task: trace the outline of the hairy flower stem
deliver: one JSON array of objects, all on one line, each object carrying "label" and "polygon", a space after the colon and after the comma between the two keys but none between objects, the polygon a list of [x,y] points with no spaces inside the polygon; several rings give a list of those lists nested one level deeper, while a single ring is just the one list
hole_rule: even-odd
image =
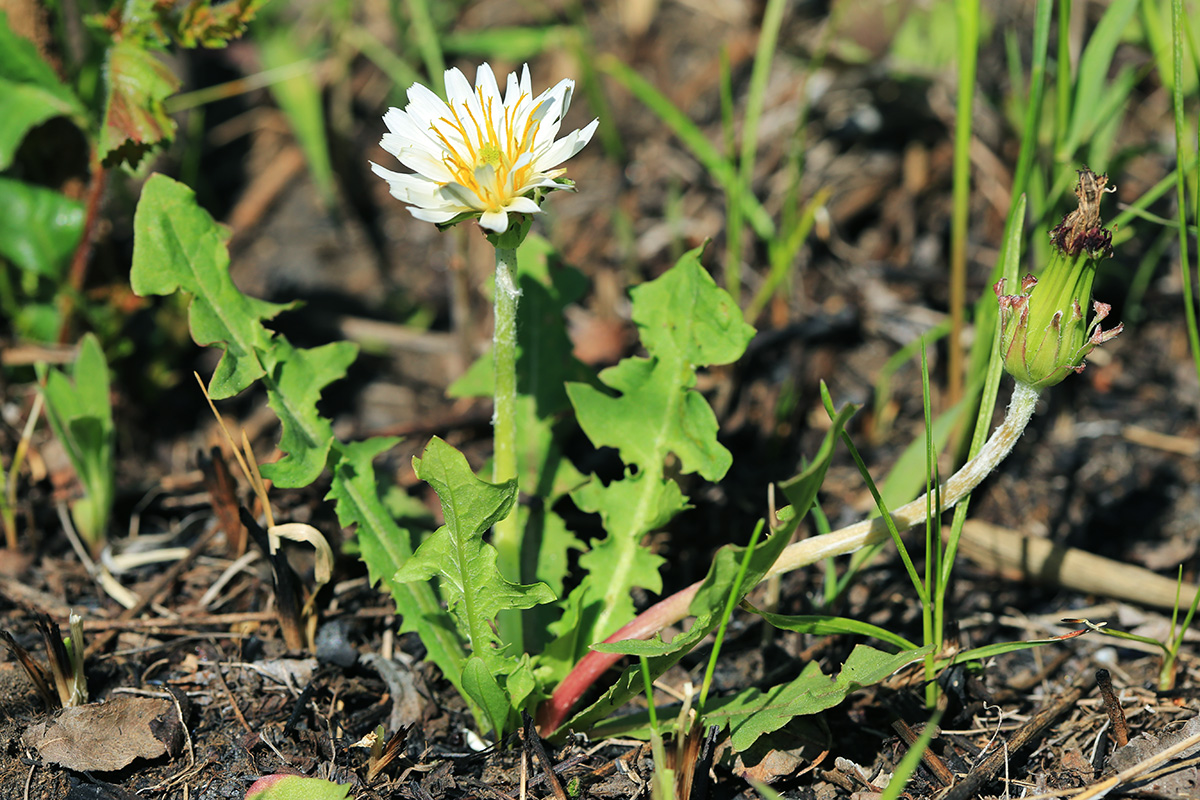
[{"label": "hairy flower stem", "polygon": [[[517,479],[516,410],[517,380],[516,372],[517,325],[517,310],[520,293],[515,282],[517,261],[516,249],[496,246],[494,317],[494,403],[493,426],[494,437],[493,482],[497,484]],[[514,503],[508,516],[494,524],[492,542],[498,553],[497,565],[504,578],[515,583],[524,583],[521,573],[521,534],[517,504]],[[523,652],[520,611],[502,612],[499,622],[502,639],[514,647],[513,652]]]},{"label": "hairy flower stem", "polygon": [[[951,508],[964,498],[1009,454],[1031,419],[1038,394],[1037,390],[1026,384],[1017,382],[1005,417],[975,457],[968,462],[941,486],[942,510]],[[826,535],[813,537],[793,544],[784,550],[762,580],[819,562],[829,557],[850,554],[865,546],[889,540],[887,521],[880,517],[857,523]],[[617,654],[592,651],[582,658],[538,711],[542,735],[548,735],[562,724],[577,700],[598,677],[623,656]],[[655,604],[604,641],[609,642],[647,638],[688,616],[689,607],[701,585],[697,582]],[[902,531],[926,521],[926,499],[924,495],[889,514],[897,531]]]}]

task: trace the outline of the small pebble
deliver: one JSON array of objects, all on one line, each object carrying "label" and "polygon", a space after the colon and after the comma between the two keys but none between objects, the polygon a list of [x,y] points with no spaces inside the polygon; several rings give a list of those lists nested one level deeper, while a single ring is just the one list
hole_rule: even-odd
[{"label": "small pebble", "polygon": [[348,640],[349,626],[347,620],[334,620],[323,625],[319,628],[315,639],[317,660],[321,663],[331,663],[344,668],[352,666],[358,660],[358,653]]}]

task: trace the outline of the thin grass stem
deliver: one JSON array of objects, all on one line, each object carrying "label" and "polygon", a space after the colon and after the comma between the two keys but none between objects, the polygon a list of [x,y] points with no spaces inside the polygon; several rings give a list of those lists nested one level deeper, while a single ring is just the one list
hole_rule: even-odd
[{"label": "thin grass stem", "polygon": [[[1189,343],[1197,375],[1200,376],[1200,332],[1193,296],[1193,281],[1191,273],[1187,227],[1187,190],[1184,170],[1178,169],[1176,179],[1179,237],[1180,266]],[[1182,40],[1183,18],[1182,0],[1172,0],[1173,96],[1177,164],[1182,165],[1195,156],[1195,148],[1189,148],[1190,152],[1184,151],[1189,140],[1184,112],[1183,83],[1183,44]],[[1200,280],[1200,263],[1196,270]]]},{"label": "thin grass stem", "polygon": [[979,0],[958,0],[956,8],[958,51],[958,78],[955,135],[951,248],[950,303],[952,330],[948,345],[947,403],[953,406],[962,397],[964,376],[964,358],[962,335],[965,323],[967,239],[970,192],[970,149],[972,125],[972,109],[975,85],[979,34]]}]

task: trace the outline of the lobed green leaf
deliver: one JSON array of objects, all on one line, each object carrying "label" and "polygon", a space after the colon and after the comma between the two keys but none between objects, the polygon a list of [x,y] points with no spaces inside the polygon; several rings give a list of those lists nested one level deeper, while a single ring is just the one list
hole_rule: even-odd
[{"label": "lobed green leaf", "polygon": [[399,440],[394,438],[376,438],[360,442],[334,444],[331,487],[326,499],[335,500],[338,522],[345,527],[355,526],[355,535],[372,584],[382,583],[392,595],[401,618],[401,632],[417,632],[427,651],[427,656],[456,688],[462,689],[461,669],[466,653],[449,614],[444,610],[431,584],[427,582],[403,583],[395,580],[395,572],[412,557],[415,545],[414,533],[401,527],[384,506],[378,495],[378,484],[372,464],[374,458],[392,447]]},{"label": "lobed green leaf", "polygon": [[145,154],[159,144],[174,139],[175,123],[166,112],[162,102],[179,88],[179,79],[137,36],[116,40],[108,50],[104,72],[106,83],[106,101],[99,142],[99,152],[104,165],[110,167],[125,163],[135,168]]},{"label": "lobed green leaf", "polygon": [[264,379],[268,392],[268,402],[279,418],[282,431],[278,447],[288,454],[278,462],[262,465],[262,475],[282,487],[305,486],[314,481],[324,468],[334,439],[331,423],[316,410],[321,391],[329,384],[344,377],[346,370],[356,357],[358,348],[350,342],[335,342],[309,349],[294,348],[284,337],[275,337],[273,349],[263,355],[268,372]]},{"label": "lobed green leaf", "polygon": [[189,324],[194,341],[203,346],[220,346],[224,352],[207,389],[214,400],[226,398],[246,389],[254,380],[262,380],[282,426],[280,446],[288,455],[281,461],[263,466],[262,473],[283,488],[311,484],[325,467],[334,440],[330,424],[315,408],[324,387],[341,378],[356,355],[356,347],[345,342],[299,350],[261,324],[288,307],[243,296],[229,277],[228,234],[196,202],[191,188],[156,173],[146,183],[134,217],[135,236],[131,285],[136,295],[169,294],[179,291],[190,293]]},{"label": "lobed green leaf", "polygon": [[[746,548],[729,545],[718,551],[706,577],[689,607],[689,612],[697,618],[691,628],[668,642],[656,637],[648,642],[633,640],[595,644],[593,650],[648,656],[651,679],[656,679],[717,628],[727,599],[740,569]],[[742,596],[762,580],[790,541],[792,533],[811,505],[831,460],[843,427],[856,410],[855,406],[845,406],[836,416],[813,461],[798,475],[785,484],[793,511],[788,522],[755,548],[741,586]],[[640,668],[631,667],[592,705],[578,714],[567,724],[576,729],[589,728],[607,717],[642,691]],[[579,619],[586,601],[570,608],[562,621],[584,629]]]},{"label": "lobed green leaf", "polygon": [[729,364],[741,355],[753,334],[732,298],[719,288],[699,263],[700,248],[685,254],[674,267],[659,278],[632,291],[633,316],[650,359],[630,358],[601,373],[601,381],[622,394],[615,399],[587,385],[571,384],[567,389],[581,426],[595,445],[617,447],[625,464],[647,467],[674,453],[682,461],[681,472],[697,472],[712,482],[724,476],[732,460],[728,451],[716,441],[717,420],[701,395],[688,390],[695,384],[695,366]]},{"label": "lobed green leaf", "polygon": [[688,505],[679,484],[664,477],[664,463],[672,456],[678,458],[680,473],[696,473],[713,482],[724,476],[733,458],[717,440],[718,421],[703,397],[693,390],[698,366],[731,363],[741,355],[754,332],[730,296],[718,287],[699,262],[701,248],[686,253],[673,268],[659,278],[632,291],[633,317],[650,358],[630,357],[601,373],[600,379],[616,396],[588,384],[568,383],[567,392],[582,428],[595,446],[616,448],[627,468],[625,477],[606,486],[592,482],[571,495],[581,509],[600,514],[608,535],[579,561],[588,574],[567,600],[564,618],[551,630],[557,638],[547,653],[547,662],[573,662],[585,654],[587,645],[604,639],[632,616],[631,588],[638,587],[661,591],[660,558],[641,546],[642,537],[665,524]]},{"label": "lobed green leaf", "polygon": [[747,689],[732,697],[714,702],[704,717],[703,724],[727,726],[731,733],[731,744],[736,751],[746,750],[762,735],[779,729],[796,716],[814,714],[837,705],[855,690],[878,683],[900,669],[921,660],[932,649],[932,645],[895,654],[889,654],[858,644],[835,676],[825,676],[816,662],[810,662],[795,680],[766,690]]},{"label": "lobed green leaf", "polygon": [[506,729],[512,709],[508,696],[493,673],[492,668],[480,657],[473,655],[464,663],[462,680],[464,694],[482,709],[497,736],[501,735]]},{"label": "lobed green leaf", "polygon": [[224,399],[240,392],[267,373],[258,351],[270,349],[274,335],[260,324],[289,307],[244,296],[229,278],[228,234],[196,202],[192,189],[161,174],[155,174],[146,182],[134,216],[134,246],[130,279],[133,291],[140,296],[152,294],[169,295],[181,290],[190,294],[189,325],[193,339],[202,346],[220,346],[224,351],[207,389],[214,399]]},{"label": "lobed green leaf", "polygon": [[414,458],[414,468],[419,478],[430,484],[439,496],[445,523],[419,546],[414,555],[401,566],[393,578],[398,582],[409,583],[439,578],[441,592],[472,651],[496,673],[508,672],[513,663],[500,652],[501,642],[493,626],[494,619],[501,610],[527,608],[554,600],[553,594],[545,584],[520,585],[506,581],[496,566],[496,550],[482,539],[483,533],[507,514],[516,498],[516,481],[495,485],[481,480],[475,476],[462,454],[439,438],[433,437],[421,458]]}]

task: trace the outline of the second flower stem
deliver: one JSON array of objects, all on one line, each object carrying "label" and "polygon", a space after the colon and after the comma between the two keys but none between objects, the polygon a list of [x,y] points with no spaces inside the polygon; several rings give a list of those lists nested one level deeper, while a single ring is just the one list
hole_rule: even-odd
[{"label": "second flower stem", "polygon": [[[1038,391],[1030,386],[1017,381],[1005,418],[978,453],[941,486],[942,510],[952,508],[978,485],[1010,452],[1030,421],[1036,406]],[[868,545],[886,541],[890,535],[887,522],[882,516],[860,522],[831,533],[806,539],[788,546],[762,579],[814,564],[833,556],[850,554]],[[620,654],[592,651],[581,659],[539,710],[539,723],[543,737],[549,735],[563,723],[576,701],[600,675],[622,658]],[[604,641],[611,642],[634,639],[645,639],[688,616],[689,608],[703,582],[697,582],[656,603]],[[889,513],[896,531],[903,531],[925,521],[927,514],[926,496],[923,496]]]}]

